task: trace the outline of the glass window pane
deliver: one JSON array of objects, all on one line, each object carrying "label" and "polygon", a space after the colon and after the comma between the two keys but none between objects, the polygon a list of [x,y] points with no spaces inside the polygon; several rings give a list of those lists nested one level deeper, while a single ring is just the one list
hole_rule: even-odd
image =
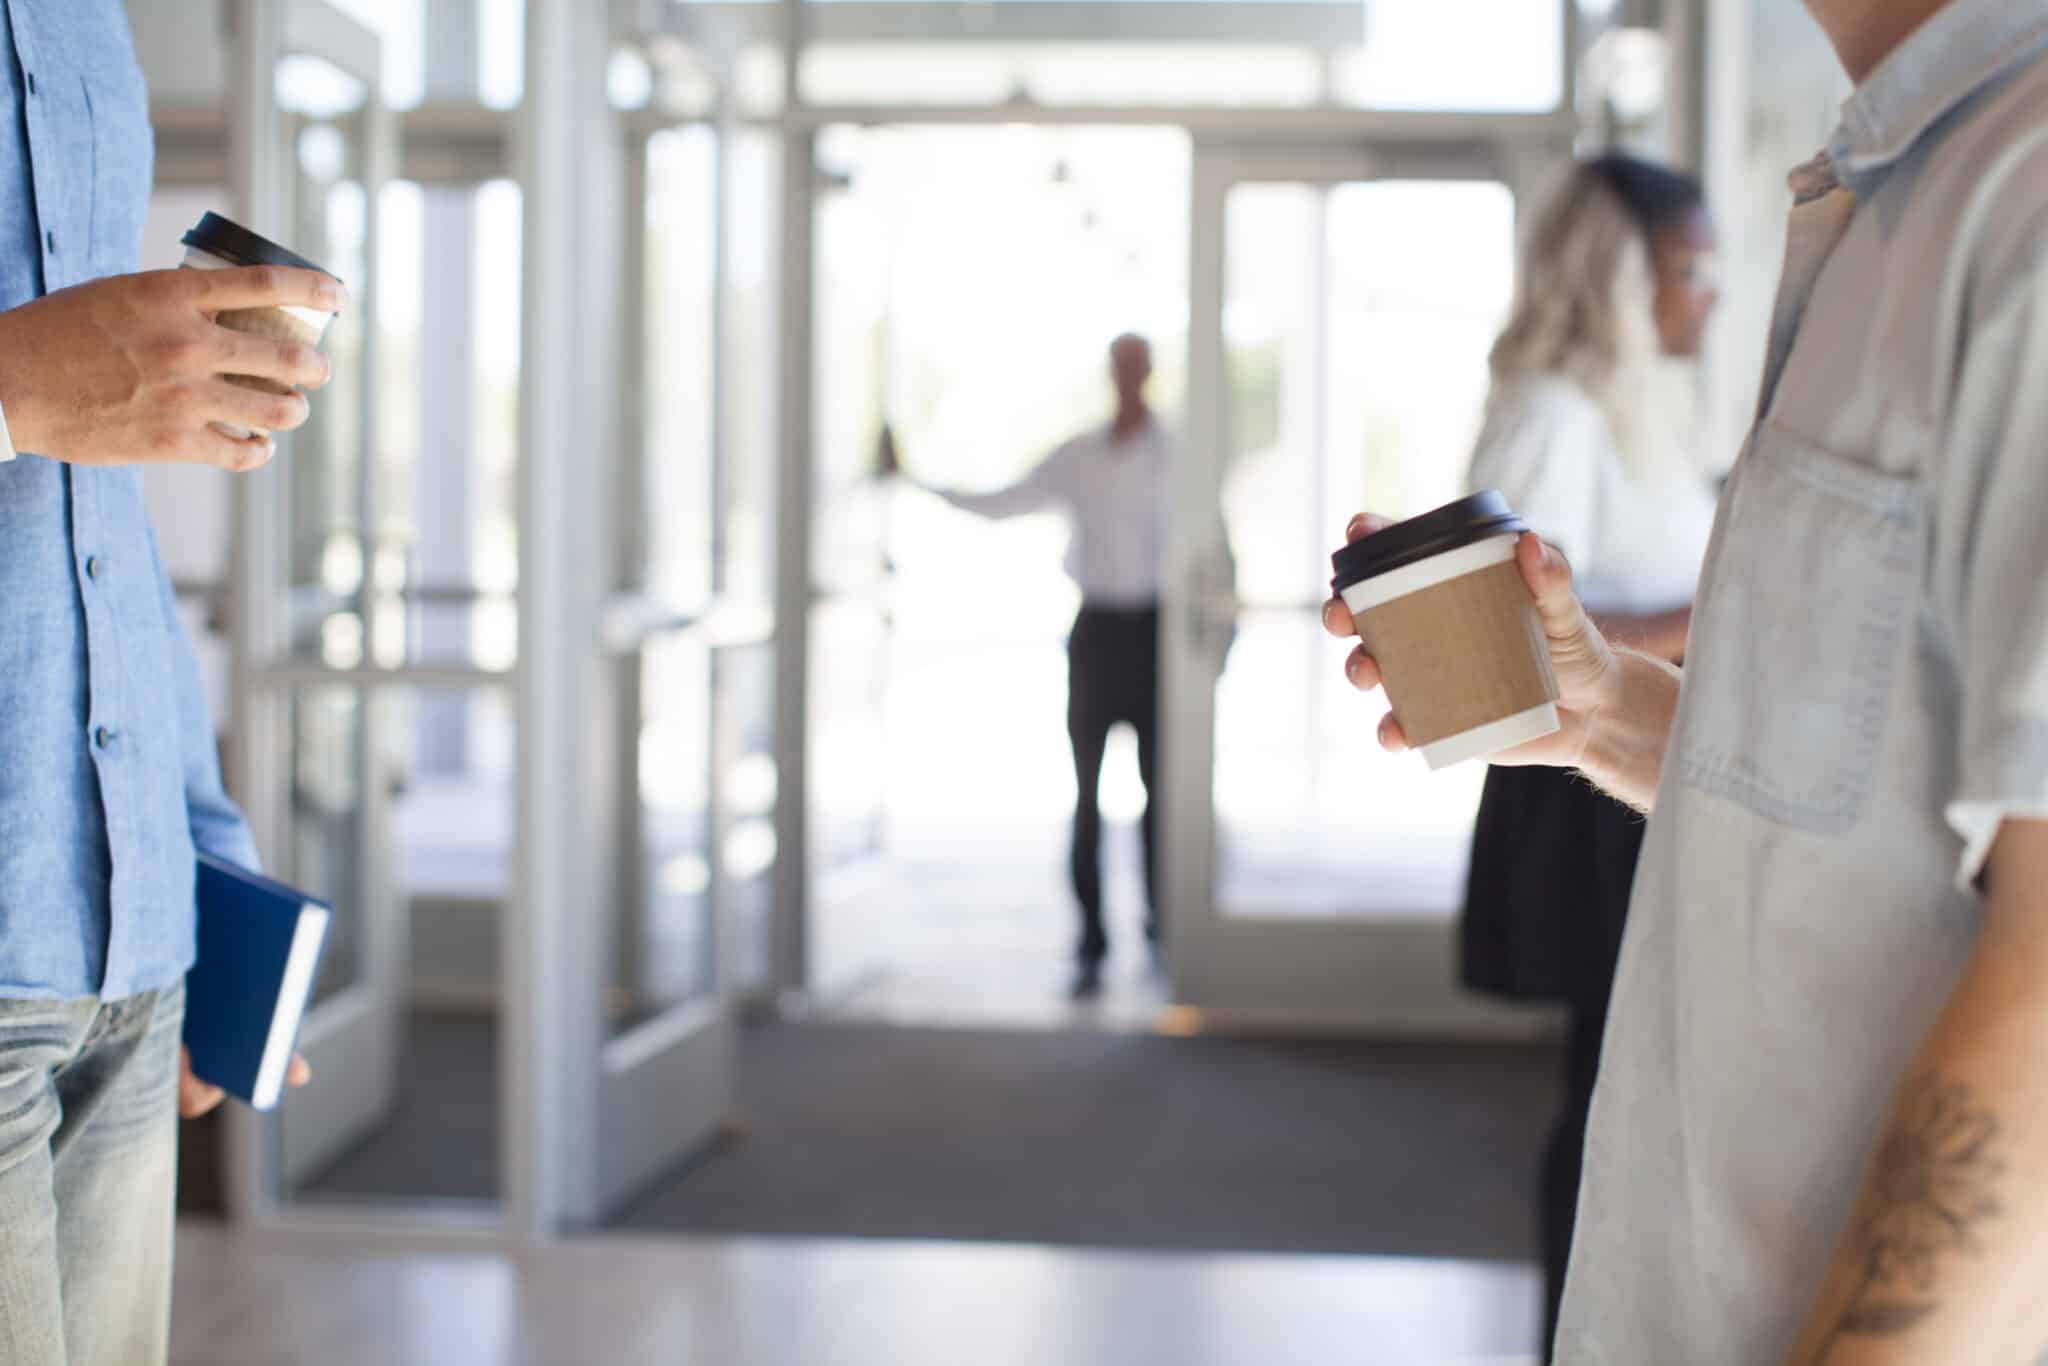
[{"label": "glass window pane", "polygon": [[359,378],[352,396],[347,375],[360,370],[360,321],[337,320],[336,382],[312,397],[314,420],[295,440],[302,446],[282,467],[293,488],[291,650],[335,667],[429,663],[509,668],[516,658],[517,554],[515,484],[519,306],[516,291],[503,287],[519,270],[519,195],[507,182],[460,188],[395,182],[384,189],[376,288],[379,370],[373,483],[363,483]]},{"label": "glass window pane", "polygon": [[712,909],[714,889],[711,793],[713,758],[711,650],[697,641],[673,637],[648,646],[641,664],[641,723],[638,734],[640,873],[614,910],[612,988],[605,1006],[612,1031],[625,1031],[668,1007],[705,995],[714,985]]},{"label": "glass window pane", "polygon": [[645,587],[685,609],[703,604],[713,590],[712,388],[717,246],[716,137],[710,128],[695,126],[658,134],[649,140],[646,216],[647,264],[644,298],[646,440],[644,450]]},{"label": "glass window pane", "polygon": [[522,99],[524,78],[525,0],[477,0],[479,19],[479,91],[482,101],[493,108],[514,109]]},{"label": "glass window pane", "polygon": [[357,689],[331,688],[301,692],[291,698],[290,845],[282,879],[330,902],[336,908],[314,997],[316,1003],[357,984],[365,976],[363,920],[370,912],[367,788],[372,764],[364,715],[365,698]]},{"label": "glass window pane", "polygon": [[[289,490],[286,548],[291,588],[286,603],[285,637],[292,652],[329,659],[344,668],[362,664],[368,654],[368,585],[370,549],[366,535],[370,496],[362,421],[367,384],[364,310],[351,309],[336,316],[321,343],[333,371],[329,385],[310,396],[310,418],[283,443]],[[287,113],[283,143],[289,162],[286,244],[359,289],[366,288],[368,219],[363,176],[367,150],[364,88],[341,71],[317,59],[298,57],[280,64],[278,96]]]},{"label": "glass window pane", "polygon": [[768,914],[777,849],[774,820],[778,781],[773,750],[773,646],[769,643],[711,647],[689,636],[672,636],[649,644],[641,662],[638,744],[638,883],[627,881],[610,913],[610,987],[604,1003],[607,1033],[622,1034],[673,1007],[702,999],[715,990],[744,991],[766,983],[769,947]]},{"label": "glass window pane", "polygon": [[770,601],[774,550],[774,490],[779,456],[778,327],[780,152],[777,136],[767,131],[742,129],[733,135],[727,232],[728,309],[725,334],[726,364],[721,378],[727,420],[722,435],[725,468],[723,556],[720,589],[732,600],[766,605]]},{"label": "glass window pane", "polygon": [[1327,591],[1328,557],[1349,514],[1365,507],[1405,517],[1457,496],[1487,388],[1486,357],[1512,292],[1514,217],[1511,193],[1494,183],[1381,182],[1349,185],[1255,184],[1237,187],[1227,201],[1225,333],[1230,428],[1224,508],[1248,608],[1218,691],[1215,742],[1219,906],[1231,915],[1448,915],[1457,908],[1481,766],[1430,775],[1412,758],[1385,755],[1373,737],[1385,704],[1350,690],[1315,616]]},{"label": "glass window pane", "polygon": [[774,747],[774,648],[771,642],[724,647],[714,652],[713,675],[717,698],[715,761],[719,766],[719,799],[715,826],[717,891],[722,929],[729,938],[722,967],[729,990],[746,993],[766,985],[769,975],[773,872],[778,856],[775,817],[779,780]]},{"label": "glass window pane", "polygon": [[[368,309],[340,314],[325,341],[335,379],[311,398],[312,418],[292,439],[282,468],[289,487],[287,649],[335,668],[450,662],[509,669],[516,656],[517,551],[515,489],[519,309],[517,291],[502,287],[519,269],[519,195],[505,182],[472,189],[387,185],[381,203],[379,281],[367,283],[366,201],[355,173],[323,180],[309,172],[299,180],[296,246],[359,288],[377,290],[379,381],[375,447],[362,428],[366,357],[362,327]],[[355,118],[302,125],[301,166],[360,165],[362,122]],[[328,132],[341,140],[322,151]]]},{"label": "glass window pane", "polygon": [[[490,1201],[499,1194],[498,967],[512,851],[512,723],[509,698],[498,691],[401,690],[368,694],[353,688],[321,687],[297,691],[284,701],[291,758],[285,880],[333,903],[335,918],[302,1044],[316,1061],[337,1064],[327,1095],[311,1093],[279,1110],[289,1198],[316,1203]],[[464,763],[453,769],[429,763],[449,716],[464,717],[471,737]]]},{"label": "glass window pane", "polygon": [[382,42],[382,80],[384,101],[393,107],[408,108],[419,102],[423,85],[423,7],[429,0],[330,0],[334,5],[377,32]]},{"label": "glass window pane", "polygon": [[1336,54],[1332,78],[1336,97],[1343,103],[1381,109],[1541,112],[1557,108],[1563,97],[1563,8],[1559,0],[1371,0],[1365,7],[1367,29],[1364,45]]},{"label": "glass window pane", "polygon": [[[1153,406],[1165,414],[1178,412],[1184,373],[1187,266],[1188,142],[1179,130],[1021,127],[828,129],[820,141],[819,164],[843,187],[824,195],[818,207],[818,564],[841,576],[874,559],[883,511],[862,500],[883,418],[889,420],[906,470],[933,483],[970,489],[991,487],[1019,477],[1057,444],[1107,416],[1106,347],[1122,331],[1141,331],[1154,342]],[[1060,527],[1045,517],[1003,531],[1044,537],[1056,570]],[[1061,612],[1072,610],[1056,572],[1048,576]],[[922,516],[907,500],[896,516]]]}]

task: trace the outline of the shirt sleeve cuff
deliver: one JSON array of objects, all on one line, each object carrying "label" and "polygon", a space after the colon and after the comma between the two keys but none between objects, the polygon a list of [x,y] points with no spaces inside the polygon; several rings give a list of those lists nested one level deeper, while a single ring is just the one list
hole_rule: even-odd
[{"label": "shirt sleeve cuff", "polygon": [[1949,804],[1945,812],[1948,823],[1963,841],[1964,847],[1956,875],[1956,886],[1962,891],[1974,891],[2002,825],[2008,820],[2048,821],[2048,799],[2020,800],[1958,800]]},{"label": "shirt sleeve cuff", "polygon": [[2001,827],[2006,820],[2048,821],[2048,722],[2008,712],[1998,725],[1979,732],[1966,748],[1955,796],[1944,809],[1947,822],[1964,844],[1957,870],[1956,885],[1963,890],[1974,890]]},{"label": "shirt sleeve cuff", "polygon": [[239,819],[210,819],[192,821],[191,836],[196,851],[254,872],[262,872],[261,859],[248,826]]}]

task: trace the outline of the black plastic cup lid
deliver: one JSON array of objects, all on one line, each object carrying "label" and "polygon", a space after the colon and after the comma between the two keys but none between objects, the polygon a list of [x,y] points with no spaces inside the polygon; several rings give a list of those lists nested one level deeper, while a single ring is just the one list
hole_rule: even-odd
[{"label": "black plastic cup lid", "polygon": [[182,244],[243,266],[273,265],[312,270],[338,280],[332,273],[311,261],[210,210],[181,239]]},{"label": "black plastic cup lid", "polygon": [[1332,554],[1333,589],[1340,594],[1345,588],[1430,557],[1495,536],[1520,533],[1528,529],[1500,492],[1488,489],[1360,538]]}]

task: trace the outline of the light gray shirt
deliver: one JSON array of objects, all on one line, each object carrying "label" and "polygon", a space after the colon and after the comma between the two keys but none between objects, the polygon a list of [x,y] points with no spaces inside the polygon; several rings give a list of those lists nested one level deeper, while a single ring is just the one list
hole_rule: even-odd
[{"label": "light gray shirt", "polygon": [[1983,910],[1971,884],[2003,818],[2048,818],[2048,268],[2048,0],[1951,0],[1861,85],[1825,155],[1793,173],[1797,201],[1758,421],[1723,498],[1701,586],[1682,697],[1644,852],[1604,1049],[1557,1358],[1568,1363],[1761,1363],[1783,1359],[1812,1305],[1899,1084],[1967,963]]}]

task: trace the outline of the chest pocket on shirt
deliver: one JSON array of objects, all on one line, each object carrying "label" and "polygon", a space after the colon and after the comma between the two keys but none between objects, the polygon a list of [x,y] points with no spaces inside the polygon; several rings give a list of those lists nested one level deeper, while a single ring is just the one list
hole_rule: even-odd
[{"label": "chest pocket on shirt", "polygon": [[1841,459],[1767,421],[1731,481],[1721,547],[1704,589],[1687,662],[1687,714],[1680,758],[1683,781],[1784,824],[1825,833],[1839,833],[1854,824],[1871,782],[1906,628],[1913,616],[1924,538],[1924,492],[1915,479],[1894,477]]}]

